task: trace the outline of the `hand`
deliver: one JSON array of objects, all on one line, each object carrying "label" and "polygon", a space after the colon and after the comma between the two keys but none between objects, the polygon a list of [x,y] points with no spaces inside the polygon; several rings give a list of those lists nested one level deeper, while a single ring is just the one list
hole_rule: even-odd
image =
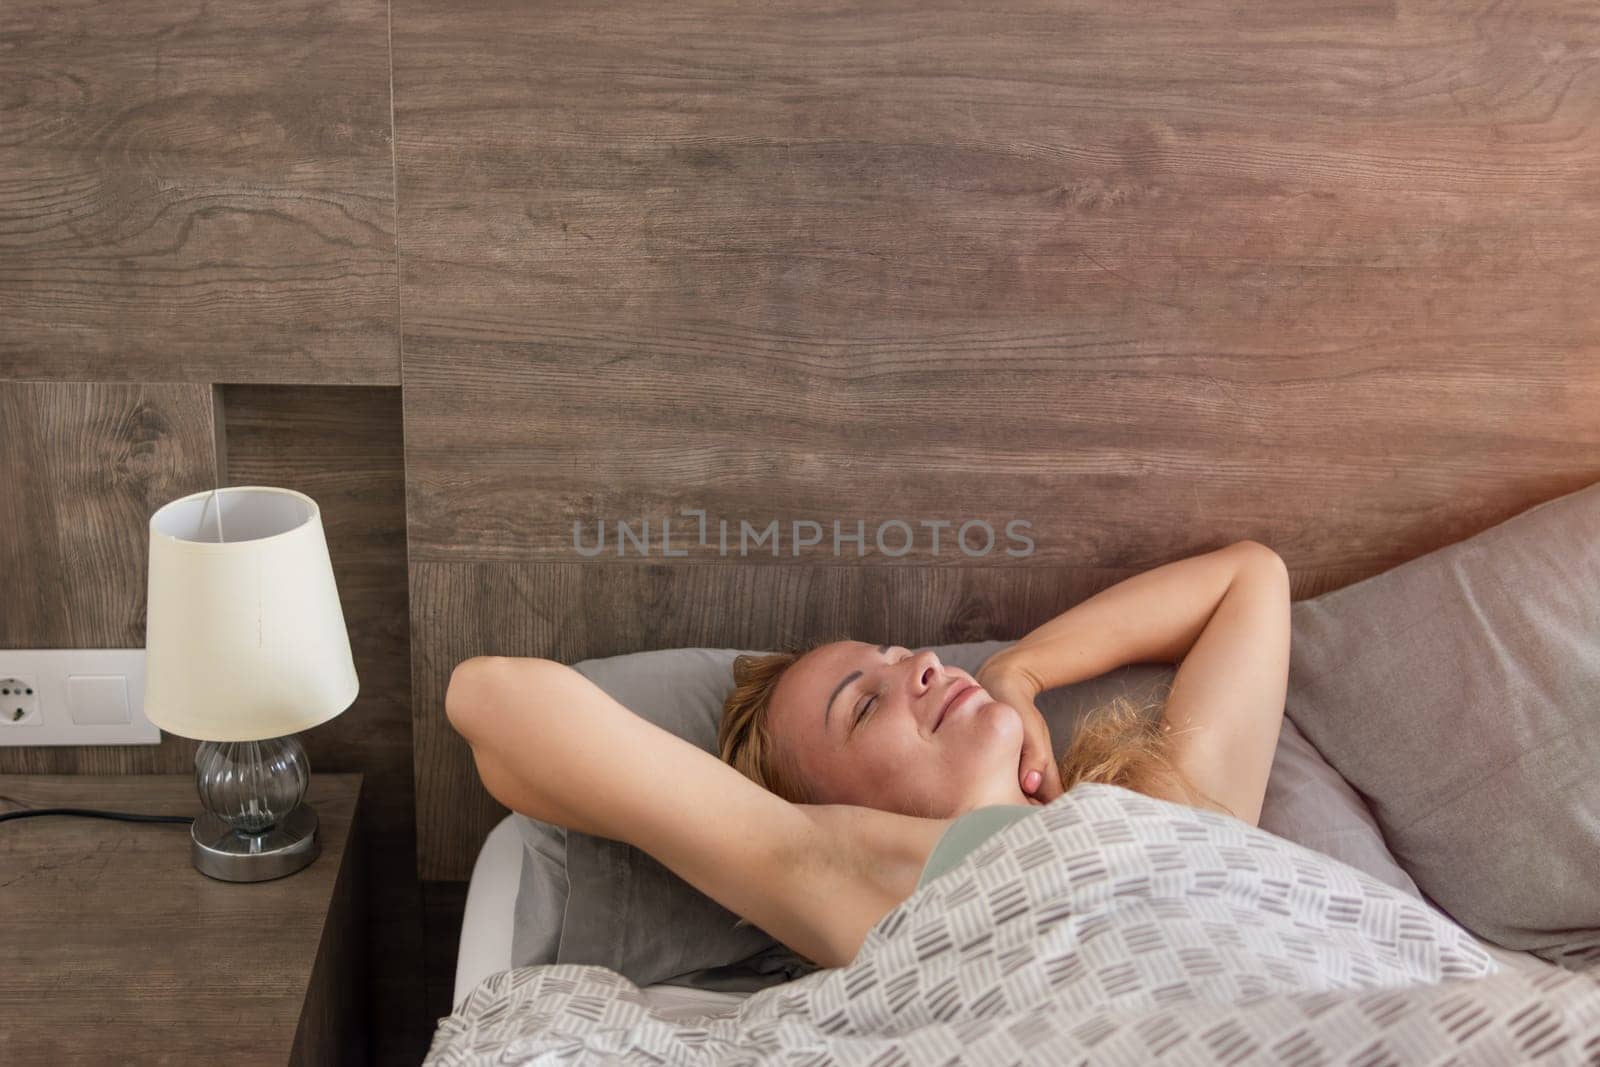
[{"label": "hand", "polygon": [[1040,689],[1035,681],[1009,664],[1002,652],[988,658],[973,678],[995,700],[1013,707],[1023,719],[1024,737],[1018,774],[1020,790],[1035,803],[1048,804],[1064,793],[1048,727],[1035,702]]}]

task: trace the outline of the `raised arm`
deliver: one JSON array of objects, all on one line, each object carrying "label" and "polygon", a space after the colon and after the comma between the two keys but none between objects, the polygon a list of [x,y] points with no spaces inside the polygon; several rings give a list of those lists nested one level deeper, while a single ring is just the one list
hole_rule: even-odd
[{"label": "raised arm", "polygon": [[484,786],[503,805],[543,821],[626,842],[646,851],[690,884],[801,954],[826,967],[852,959],[860,937],[852,944],[828,909],[865,892],[832,839],[796,805],[757,785],[721,760],[632,712],[580,673],[558,662],[534,658],[475,657],[455,667],[445,699],[449,722],[470,745]]},{"label": "raised arm", "polygon": [[1075,683],[1131,663],[1178,663],[1163,717],[1171,728],[1173,758],[1192,784],[1245,821],[1257,823],[1283,715],[1289,662],[1290,598],[1287,568],[1277,553],[1257,541],[1241,541],[1214,551],[1169,563],[1133,576],[1085,600],[992,657],[982,670],[1026,680],[1023,697]]},{"label": "raised arm", "polygon": [[1276,553],[1269,550],[1254,554],[1237,572],[1202,633],[1181,660],[1163,714],[1171,729],[1174,761],[1194,785],[1246,823],[1258,824],[1284,714],[1290,653],[1291,609],[1289,577],[1286,565]]},{"label": "raised arm", "polygon": [[1127,578],[1072,607],[991,657],[991,662],[1018,672],[1043,691],[1074,684],[1131,663],[1178,663],[1192,649],[1240,568],[1250,559],[1277,555],[1259,542],[1241,541],[1206,553],[1170,562]]}]

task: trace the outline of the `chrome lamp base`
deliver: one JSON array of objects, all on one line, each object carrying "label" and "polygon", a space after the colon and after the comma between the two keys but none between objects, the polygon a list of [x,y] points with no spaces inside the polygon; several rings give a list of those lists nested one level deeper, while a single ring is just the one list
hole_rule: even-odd
[{"label": "chrome lamp base", "polygon": [[310,864],[319,855],[318,818],[311,805],[302,802],[274,826],[258,834],[240,831],[207,810],[197,816],[191,826],[191,858],[196,869],[214,879],[231,882],[253,882],[270,880],[291,874]]}]

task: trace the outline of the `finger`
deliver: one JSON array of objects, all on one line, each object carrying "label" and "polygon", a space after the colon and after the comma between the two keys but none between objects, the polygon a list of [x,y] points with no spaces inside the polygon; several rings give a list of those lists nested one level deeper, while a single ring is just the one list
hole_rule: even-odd
[{"label": "finger", "polygon": [[1046,761],[1031,736],[1025,736],[1020,752],[1019,769],[1019,775],[1025,791],[1028,791],[1027,782],[1030,776],[1043,773],[1042,768]]},{"label": "finger", "polygon": [[1064,792],[1061,785],[1058,767],[1051,761],[1047,759],[1040,762],[1040,780],[1035,790],[1024,790],[1048,802],[1054,800]]},{"label": "finger", "polygon": [[1019,767],[1019,786],[1024,794],[1032,795],[1044,781],[1044,775],[1037,765],[1038,761],[1032,752],[1025,747]]},{"label": "finger", "polygon": [[1043,784],[1046,777],[1045,769],[1049,762],[1049,750],[1048,745],[1041,746],[1033,731],[1027,731],[1023,740],[1020,763],[1020,786],[1024,794],[1033,795]]}]

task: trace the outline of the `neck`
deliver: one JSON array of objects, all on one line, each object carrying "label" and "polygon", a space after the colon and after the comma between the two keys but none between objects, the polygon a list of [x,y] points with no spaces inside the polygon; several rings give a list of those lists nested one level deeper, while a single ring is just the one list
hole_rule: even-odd
[{"label": "neck", "polygon": [[977,808],[998,805],[1023,805],[1044,806],[1041,801],[1024,793],[1016,782],[1012,781],[1008,789],[1002,786],[980,790],[963,800],[952,814],[953,819]]}]

